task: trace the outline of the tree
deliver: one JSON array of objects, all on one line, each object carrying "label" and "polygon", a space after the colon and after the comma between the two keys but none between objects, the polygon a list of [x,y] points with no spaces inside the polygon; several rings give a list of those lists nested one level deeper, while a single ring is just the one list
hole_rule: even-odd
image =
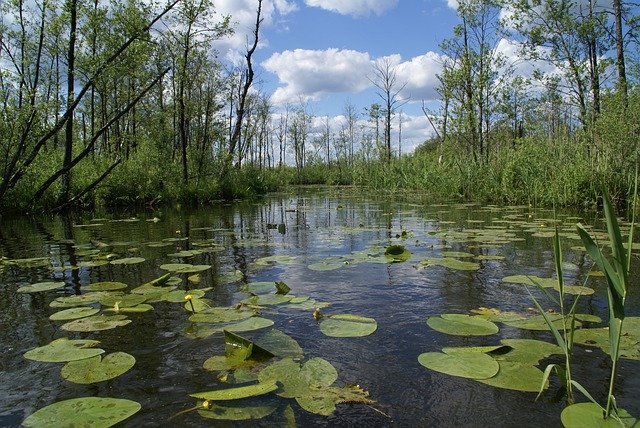
[{"label": "tree", "polygon": [[391,122],[397,108],[407,103],[409,99],[404,99],[400,97],[400,93],[407,84],[399,82],[397,76],[397,68],[394,64],[391,57],[383,57],[375,62],[374,67],[373,76],[369,78],[371,82],[378,90],[377,94],[383,100],[385,117],[384,126],[385,160],[390,163],[392,154],[391,145]]}]

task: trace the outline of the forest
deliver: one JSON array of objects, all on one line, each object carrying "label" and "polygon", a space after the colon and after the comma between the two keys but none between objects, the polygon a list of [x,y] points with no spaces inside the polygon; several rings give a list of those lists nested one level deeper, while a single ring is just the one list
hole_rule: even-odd
[{"label": "forest", "polygon": [[[605,182],[618,205],[630,199],[636,177],[640,131],[640,67],[637,5],[619,0],[603,5],[595,1],[462,0],[457,9],[458,23],[440,44],[443,61],[438,80],[439,108],[422,107],[435,133],[411,153],[401,153],[400,142],[392,141],[392,129],[401,126],[399,94],[403,86],[393,62],[376,60],[370,79],[379,95],[366,107],[345,103],[342,129],[319,127],[307,103],[292,100],[286,107],[277,106],[256,86],[252,55],[259,47],[263,0],[256,0],[253,39],[248,41],[242,67],[229,67],[213,48],[214,42],[234,34],[234,16],[217,17],[215,0],[175,0],[160,6],[141,1],[5,0],[0,6],[0,212],[54,212],[76,207],[177,204],[199,204],[222,199],[247,198],[291,185],[309,184],[366,186],[385,191],[419,191],[436,199],[582,207],[594,203],[600,184]],[[519,54],[533,65],[533,74],[523,77],[496,47],[505,35],[518,42]]]}]

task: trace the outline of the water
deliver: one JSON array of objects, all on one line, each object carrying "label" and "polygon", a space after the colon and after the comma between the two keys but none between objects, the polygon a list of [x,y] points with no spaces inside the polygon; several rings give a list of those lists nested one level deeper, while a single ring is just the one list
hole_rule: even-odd
[{"label": "water", "polygon": [[[197,285],[183,281],[179,288],[214,287],[205,295],[219,306],[234,306],[248,295],[240,290],[244,282],[285,281],[293,294],[331,303],[322,313],[351,313],[377,319],[378,330],[368,337],[334,338],[322,335],[311,312],[272,307],[261,314],[275,322],[274,326],[297,340],[308,358],[322,357],[338,369],[338,386],[357,384],[369,392],[376,406],[342,405],[328,418],[303,411],[293,399],[278,398],[279,410],[261,421],[229,422],[229,426],[283,426],[283,409],[291,404],[298,426],[472,426],[530,427],[559,426],[563,404],[560,387],[554,379],[541,400],[535,402],[535,394],[495,388],[474,381],[433,372],[420,365],[416,359],[422,352],[440,351],[443,347],[497,344],[501,338],[540,338],[552,342],[550,334],[516,329],[502,325],[497,335],[471,338],[441,334],[426,326],[426,318],[444,313],[465,313],[483,306],[526,313],[533,305],[524,287],[502,283],[502,277],[524,273],[548,278],[554,274],[551,238],[553,212],[525,207],[486,207],[470,204],[429,205],[414,198],[384,198],[348,190],[308,190],[291,195],[275,195],[257,203],[211,205],[194,211],[173,210],[95,213],[69,217],[3,219],[0,229],[0,256],[10,259],[46,257],[31,267],[4,264],[0,271],[0,426],[19,426],[24,418],[38,409],[64,399],[87,396],[126,398],[140,402],[143,409],[120,425],[125,426],[204,426],[212,423],[192,411],[169,420],[172,415],[197,404],[188,394],[220,387],[216,375],[201,368],[207,357],[225,354],[222,334],[198,340],[184,334],[192,326],[181,303],[155,302],[153,312],[128,315],[133,323],[116,329],[92,333],[70,333],[59,328],[62,323],[47,318],[59,309],[48,306],[58,296],[80,293],[81,286],[101,281],[121,281],[134,287],[164,274],[160,264],[182,262],[211,265]],[[77,385],[60,378],[61,364],[33,362],[22,357],[25,352],[60,337],[96,339],[107,352],[126,351],[137,359],[133,369],[118,378],[92,385]],[[360,263],[321,273],[307,267],[326,258],[362,251],[373,253],[391,244],[402,244],[414,253],[409,262],[389,264]],[[610,363],[602,350],[577,348],[573,375],[603,403]],[[577,218],[568,213],[558,215],[569,280],[582,284],[592,263],[576,248],[580,243],[572,234]],[[640,416],[638,361],[621,360],[616,397],[620,406]],[[444,250],[505,257],[499,260],[482,260],[477,271],[458,271],[442,267],[416,268],[425,257],[441,256]],[[581,299],[580,311],[606,317],[606,301],[601,278],[588,283],[598,288],[597,294]],[[144,257],[144,263],[73,268],[93,257],[91,250],[116,257]],[[29,294],[15,293],[21,285],[53,280],[65,281],[65,290]],[[471,230],[500,233],[500,239],[490,244],[462,240],[458,233]],[[182,259],[167,256],[178,251],[215,245],[222,250]],[[274,255],[295,255],[294,263],[255,266],[256,259]],[[628,316],[640,314],[640,300],[636,289],[628,299]],[[221,284],[220,275],[237,270],[244,272],[244,281]],[[542,369],[550,361],[561,362],[559,355],[541,362]],[[261,332],[239,333],[250,338]]]}]

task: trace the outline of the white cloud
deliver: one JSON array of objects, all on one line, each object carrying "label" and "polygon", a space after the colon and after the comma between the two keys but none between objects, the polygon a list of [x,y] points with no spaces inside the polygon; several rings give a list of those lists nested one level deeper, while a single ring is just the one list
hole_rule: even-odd
[{"label": "white cloud", "polygon": [[284,86],[279,87],[272,96],[272,100],[276,105],[301,100],[317,100],[324,94],[345,92],[350,93],[358,92],[367,88],[370,84],[366,78],[371,68],[371,61],[368,54],[351,50],[340,50],[333,48],[325,50],[309,50],[299,49],[274,54],[261,64],[265,69],[277,75],[279,80]]},{"label": "white cloud", "polygon": [[377,15],[381,15],[386,11],[396,6],[399,0],[305,0],[305,2],[308,6],[317,7],[344,15],[363,16],[373,13]]},{"label": "white cloud", "polygon": [[[232,25],[235,30],[234,34],[230,37],[222,40],[216,41],[215,46],[222,54],[228,58],[233,58],[233,51],[244,51],[248,45],[253,41],[253,35],[256,19],[257,8],[258,4],[257,0],[217,0],[214,5],[218,22],[225,16],[230,16]],[[276,27],[282,25],[282,20],[284,16],[295,11],[298,8],[294,0],[264,0],[262,6],[261,16],[263,20],[261,27]],[[268,41],[264,36],[264,31],[261,31],[260,38],[260,47],[268,45]]]},{"label": "white cloud", "polygon": [[397,78],[399,83],[407,82],[402,94],[403,97],[410,97],[413,101],[422,100],[433,100],[439,98],[436,89],[439,82],[437,76],[441,71],[445,56],[439,54],[434,52],[427,52],[426,54],[414,57],[408,61],[399,63],[397,67]]}]

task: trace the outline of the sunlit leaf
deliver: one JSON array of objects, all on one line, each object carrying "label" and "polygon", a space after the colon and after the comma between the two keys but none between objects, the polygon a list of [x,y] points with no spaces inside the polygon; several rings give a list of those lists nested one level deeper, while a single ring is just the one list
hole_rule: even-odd
[{"label": "sunlit leaf", "polygon": [[141,257],[127,257],[129,258],[124,258],[112,260],[109,262],[114,265],[125,265],[136,264],[144,262],[147,259],[145,259]]},{"label": "sunlit leaf", "polygon": [[455,270],[476,270],[480,269],[480,264],[476,262],[458,260],[458,259],[446,257],[447,258],[440,258],[433,257],[423,260],[419,265],[420,267],[425,268],[435,266],[439,266]]},{"label": "sunlit leaf", "polygon": [[24,357],[31,360],[42,362],[65,362],[90,358],[105,352],[103,349],[95,348],[101,342],[93,340],[71,340],[67,338],[59,338],[44,346],[32,349],[25,353]]},{"label": "sunlit leaf", "polygon": [[125,373],[135,365],[136,360],[132,355],[122,352],[116,352],[103,356],[99,355],[89,358],[77,361],[68,362],[61,370],[61,376],[70,382],[82,384],[90,384],[105,381],[119,376]]},{"label": "sunlit leaf", "polygon": [[22,293],[33,293],[54,290],[65,286],[65,282],[61,281],[57,281],[55,282],[41,282],[23,286],[17,289],[17,292]]},{"label": "sunlit leaf", "polygon": [[238,321],[254,316],[256,312],[248,310],[240,310],[232,308],[213,307],[194,314],[189,317],[189,321],[193,322],[214,323],[220,323]]},{"label": "sunlit leaf", "polygon": [[295,339],[279,330],[275,329],[272,329],[255,339],[254,343],[267,350],[276,356],[284,358],[285,357],[300,358],[303,354],[303,350]]},{"label": "sunlit leaf", "polygon": [[128,285],[124,283],[120,282],[98,282],[83,286],[81,290],[94,291],[111,291],[123,289],[128,287]]},{"label": "sunlit leaf", "polygon": [[349,314],[338,314],[324,318],[320,324],[320,329],[325,335],[333,337],[360,337],[372,334],[377,328],[377,323],[375,319]]},{"label": "sunlit leaf", "polygon": [[476,379],[484,379],[489,378],[497,374],[499,370],[499,365],[492,357],[484,353],[476,352],[455,352],[448,354],[437,352],[428,352],[419,355],[418,362],[425,367],[438,372],[455,376]]},{"label": "sunlit leaf", "polygon": [[66,320],[72,320],[89,316],[97,314],[101,309],[90,307],[80,307],[78,308],[71,308],[57,312],[53,314],[48,318],[51,320],[57,321]]},{"label": "sunlit leaf", "polygon": [[433,316],[428,318],[427,323],[433,329],[442,333],[454,335],[467,336],[479,336],[495,334],[499,331],[498,327],[492,322],[477,316],[471,316],[463,314],[443,314],[440,316]]},{"label": "sunlit leaf", "polygon": [[300,397],[308,395],[310,388],[326,387],[332,385],[337,379],[337,372],[333,366],[327,361],[321,358],[316,357],[309,360],[303,364],[298,363],[289,358],[274,362],[262,370],[260,372],[258,377],[261,382],[277,382],[282,384],[282,388],[277,394],[283,397],[288,398]]},{"label": "sunlit leaf", "polygon": [[500,342],[512,348],[510,352],[493,357],[499,361],[506,361],[520,363],[530,365],[537,365],[542,359],[554,354],[562,354],[563,352],[559,346],[551,343],[538,340],[528,339],[504,339]]},{"label": "sunlit leaf", "polygon": [[561,414],[561,421],[565,428],[610,428],[630,427],[637,426],[637,420],[623,409],[618,409],[618,417],[612,416],[606,419],[603,418],[603,411],[602,407],[595,403],[589,402],[573,404],[565,407]]},{"label": "sunlit leaf", "polygon": [[526,364],[503,361],[499,362],[500,368],[499,372],[493,377],[486,379],[476,379],[480,382],[496,387],[520,391],[531,392],[539,392],[543,379],[544,373],[536,367]]},{"label": "sunlit leaf", "polygon": [[391,245],[385,249],[384,256],[388,259],[393,262],[402,262],[406,261],[410,259],[412,255],[411,251],[410,251],[401,245]]},{"label": "sunlit leaf", "polygon": [[88,332],[106,330],[112,329],[129,324],[132,320],[127,319],[125,315],[115,315],[111,316],[98,315],[94,316],[83,318],[63,324],[60,328],[67,331]]},{"label": "sunlit leaf", "polygon": [[239,322],[239,323],[224,326],[224,329],[231,332],[244,332],[257,330],[269,327],[275,323],[272,320],[260,317],[255,316]]},{"label": "sunlit leaf", "polygon": [[26,427],[93,427],[104,428],[112,426],[130,417],[141,409],[141,404],[130,400],[102,397],[82,397],[62,401],[52,404],[37,411],[26,418],[21,424]]},{"label": "sunlit leaf", "polygon": [[256,384],[238,387],[221,389],[190,394],[191,397],[198,398],[206,400],[219,401],[235,400],[245,398],[256,396],[263,395],[276,390],[278,387],[275,381],[269,382],[261,382]]}]

